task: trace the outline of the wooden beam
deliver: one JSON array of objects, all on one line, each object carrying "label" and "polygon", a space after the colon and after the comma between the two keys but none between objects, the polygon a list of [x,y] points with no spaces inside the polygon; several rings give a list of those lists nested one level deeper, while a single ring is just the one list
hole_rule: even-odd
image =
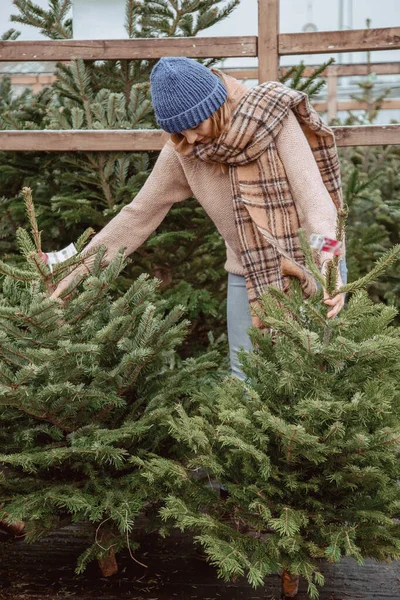
[{"label": "wooden beam", "polygon": [[87,60],[146,59],[157,59],[164,56],[186,56],[196,58],[241,57],[257,57],[257,36],[230,36],[228,37],[218,37],[162,38],[154,39],[143,38],[112,40],[63,40],[51,41],[47,40],[33,41],[0,41],[0,61],[20,62],[25,61],[62,61],[77,57]]},{"label": "wooden beam", "polygon": [[[368,65],[364,63],[355,63],[353,64],[330,65],[321,72],[320,76],[324,77],[328,77],[330,72],[338,77],[345,76],[356,76],[369,75]],[[390,63],[370,63],[370,71],[379,75],[388,74],[400,74],[400,62],[394,62]],[[224,68],[223,71],[239,79],[258,79],[258,67],[240,68],[232,68]],[[303,77],[310,77],[318,67],[318,65],[307,65],[303,72]],[[290,66],[279,66],[279,76],[286,74],[292,67]]]},{"label": "wooden beam", "polygon": [[337,94],[337,76],[333,71],[328,68],[327,79],[327,112],[328,122],[332,122],[330,121],[337,116],[337,101],[338,103]]},{"label": "wooden beam", "polygon": [[163,145],[162,137],[163,133],[161,130],[52,130],[30,131],[9,130],[0,132],[0,147],[2,151],[48,151],[55,152],[102,151],[106,152],[119,151],[148,151],[161,149]]},{"label": "wooden beam", "polygon": [[[325,101],[311,100],[311,103],[317,112],[322,113],[328,112],[328,123],[333,118],[337,116],[337,111],[364,110],[368,110],[368,104],[365,102],[361,102],[354,100],[337,100],[336,96],[332,93],[331,102],[335,105],[335,110],[329,111],[329,94],[334,90],[333,86],[329,84],[329,73],[328,75],[328,102]],[[40,75],[11,75],[11,85],[30,87],[35,93],[46,86],[51,84],[56,80],[56,76],[39,74]],[[385,110],[396,110],[400,109],[400,99],[394,98],[389,98],[381,101],[381,108]],[[234,75],[239,79],[245,79],[246,70],[242,73],[240,70]],[[233,70],[224,69],[224,72],[228,72],[233,75]],[[336,78],[333,78],[333,84],[336,85]]]},{"label": "wooden beam", "polygon": [[241,80],[253,79],[258,80],[258,67],[252,67],[247,69],[231,68],[226,68],[220,69],[225,73],[234,77]]},{"label": "wooden beam", "polygon": [[[336,112],[340,111],[361,110],[368,110],[368,102],[359,102],[355,100],[341,100],[336,102]],[[385,100],[381,104],[381,109],[386,110],[396,110],[400,109],[400,99],[394,98]],[[322,113],[329,111],[328,104],[327,102],[310,101],[317,112]],[[328,114],[328,120],[338,115],[332,115],[331,118]]]},{"label": "wooden beam", "polygon": [[[163,132],[159,130],[65,130],[19,131],[12,130],[8,131],[0,131],[0,147],[2,151],[31,151],[40,152],[44,151],[57,152],[98,151],[109,152],[115,151],[130,152],[160,150],[164,144]],[[391,144],[400,145],[400,125],[385,125],[332,127],[338,146],[373,145],[384,145]]]},{"label": "wooden beam", "polygon": [[124,40],[82,40],[0,41],[0,61],[55,61],[68,60],[77,56],[85,60],[146,59],[156,59],[166,55],[185,56],[197,58],[256,56],[260,54],[263,68],[273,70],[277,54],[282,55],[347,52],[354,51],[400,49],[400,27],[373,29],[347,30],[301,33],[278,34],[278,0],[259,0],[260,22],[259,40],[254,36],[240,36],[181,38],[140,38]]},{"label": "wooden beam", "polygon": [[43,88],[43,87],[48,86],[55,82],[57,78],[53,75],[40,74],[34,75],[14,74],[9,74],[12,86],[30,87],[35,94]]},{"label": "wooden beam", "polygon": [[372,125],[370,126],[358,126],[352,127],[348,126],[340,127],[331,127],[334,131],[337,146],[344,147],[351,146],[400,145],[400,125]]},{"label": "wooden beam", "polygon": [[[338,77],[352,75],[357,76],[368,75],[368,65],[362,63],[358,64],[331,65],[321,72],[321,76],[329,77],[330,71]],[[0,63],[0,76],[10,76],[12,84],[21,85],[25,83],[28,85],[37,78],[39,82],[45,85],[50,84],[55,81],[56,77],[52,74],[43,73],[37,74],[9,73],[2,73]],[[224,68],[223,71],[230,75],[242,80],[251,79],[258,80],[258,67],[240,68]],[[370,63],[370,71],[380,74],[400,74],[400,62],[395,62],[391,63]],[[305,78],[311,76],[318,67],[318,65],[307,65],[303,72]],[[284,75],[292,66],[279,66],[279,75]],[[66,60],[64,64],[70,64]]]},{"label": "wooden beam", "polygon": [[400,49],[400,27],[390,27],[384,28],[349,30],[325,31],[317,32],[279,34],[279,55],[311,54],[324,53],[331,54],[341,52],[351,52],[364,51],[389,50]]},{"label": "wooden beam", "polygon": [[362,75],[367,75],[370,71],[381,75],[386,74],[400,74],[400,62],[393,62],[389,63],[370,63],[370,65],[363,63],[329,65],[328,70],[332,69],[336,74],[337,76]]},{"label": "wooden beam", "polygon": [[278,80],[279,60],[278,48],[279,26],[279,0],[258,0],[258,71],[259,83]]}]

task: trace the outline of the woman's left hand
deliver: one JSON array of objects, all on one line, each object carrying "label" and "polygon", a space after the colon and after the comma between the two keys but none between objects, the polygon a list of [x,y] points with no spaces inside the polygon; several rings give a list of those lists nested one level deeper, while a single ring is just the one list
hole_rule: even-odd
[{"label": "woman's left hand", "polygon": [[[324,298],[324,303],[332,307],[327,314],[327,318],[335,317],[344,306],[345,295],[344,293],[340,293],[331,298],[325,288],[323,288]],[[344,285],[339,271],[338,270],[337,279],[337,289]],[[321,274],[325,276],[326,268],[326,264],[325,262],[321,270]]]}]

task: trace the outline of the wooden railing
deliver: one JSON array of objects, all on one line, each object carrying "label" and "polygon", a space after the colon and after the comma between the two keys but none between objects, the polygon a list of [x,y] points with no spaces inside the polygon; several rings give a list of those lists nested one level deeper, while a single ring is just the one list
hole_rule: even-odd
[{"label": "wooden railing", "polygon": [[[400,62],[393,62],[391,63],[370,63],[330,65],[321,72],[320,76],[327,78],[327,101],[313,101],[312,104],[317,111],[322,113],[327,112],[328,122],[337,117],[337,111],[369,109],[368,104],[355,100],[339,100],[337,92],[337,82],[339,77],[358,76],[368,75],[373,72],[379,75],[396,74],[400,74]],[[225,72],[239,79],[244,80],[251,79],[258,80],[258,67],[246,68],[248,69],[230,68],[223,68]],[[384,100],[381,105],[381,109],[400,109],[400,99],[394,98]],[[309,65],[304,68],[303,74],[305,78],[311,76],[317,67],[312,65]],[[279,67],[279,77],[290,71],[291,66]]]},{"label": "wooden railing", "polygon": [[[337,94],[337,78],[345,76],[358,76],[367,75],[373,72],[377,74],[400,74],[400,63],[370,63],[330,65],[319,74],[327,79],[327,101],[314,100],[310,102],[319,113],[328,113],[328,122],[337,117],[338,111],[365,110],[370,108],[367,103],[356,100],[339,100]],[[44,87],[50,85],[56,81],[56,75],[49,73],[28,74],[10,73],[11,86],[18,86],[29,87],[36,93]],[[241,80],[258,80],[258,66],[248,68],[223,68],[223,71]],[[380,108],[387,110],[400,110],[400,98],[384,99]],[[307,65],[303,71],[303,77],[309,77],[318,68],[314,65]],[[280,77],[290,70],[292,66],[281,67],[278,68]],[[63,63],[70,64],[70,60]]]},{"label": "wooden railing", "polygon": [[[278,79],[280,56],[286,55],[386,50],[400,49],[400,27],[304,33],[279,34],[279,0],[258,0],[258,36],[231,36],[226,37],[107,40],[0,41],[0,61],[60,61],[78,57],[88,60],[143,59],[156,59],[163,56],[181,55],[196,58],[221,57],[258,57],[258,77],[260,82]],[[130,131],[116,130],[93,131],[88,130],[52,131],[0,131],[0,149],[5,150],[25,151],[30,150],[54,151],[113,150],[136,151],[162,148],[161,134],[157,131],[135,130]],[[400,125],[375,126],[333,127],[338,146],[393,144],[400,144]]]}]

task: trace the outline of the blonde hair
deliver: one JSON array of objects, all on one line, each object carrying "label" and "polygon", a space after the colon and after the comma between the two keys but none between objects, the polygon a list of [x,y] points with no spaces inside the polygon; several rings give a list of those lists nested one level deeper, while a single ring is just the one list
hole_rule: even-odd
[{"label": "blonde hair", "polygon": [[[230,127],[233,110],[233,101],[229,94],[224,103],[211,115],[212,133],[210,137],[216,138],[227,131]],[[173,143],[176,151],[184,155],[190,154],[193,149],[193,144],[188,143],[185,137],[180,133],[175,134],[166,134],[166,140],[170,139]],[[223,163],[214,163],[215,167],[225,173],[228,173],[228,166]],[[210,70],[219,77],[224,82],[221,72],[212,68]]]}]

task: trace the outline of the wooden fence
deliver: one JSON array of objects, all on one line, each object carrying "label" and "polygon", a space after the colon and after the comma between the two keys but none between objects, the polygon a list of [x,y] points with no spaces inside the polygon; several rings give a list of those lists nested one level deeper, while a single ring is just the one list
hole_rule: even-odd
[{"label": "wooden fence", "polygon": [[[389,63],[370,63],[330,65],[319,74],[327,79],[327,101],[314,100],[310,102],[319,113],[327,113],[328,122],[337,117],[338,111],[367,110],[372,107],[365,102],[354,100],[339,100],[337,92],[339,77],[347,76],[359,76],[368,75],[373,72],[377,74],[400,74],[400,63],[396,62]],[[36,93],[44,87],[50,85],[56,81],[56,75],[49,73],[30,74],[26,73],[10,73],[11,85],[29,87]],[[241,80],[258,80],[258,66],[248,68],[222,68],[223,71]],[[400,110],[400,98],[391,98],[381,101],[381,108],[387,110]],[[314,65],[307,65],[303,72],[304,77],[309,77],[318,68]],[[279,67],[279,76],[283,75],[293,67],[291,66]],[[64,61],[64,64],[70,64],[70,61]]]},{"label": "wooden fence", "polygon": [[[258,57],[258,77],[260,82],[278,80],[280,55],[312,54],[400,49],[400,27],[303,33],[279,34],[279,0],[258,0],[258,36],[231,36],[207,38],[175,38],[110,40],[0,41],[0,61],[60,61],[78,57],[89,60],[142,59],[155,59],[165,56],[181,55],[195,58],[224,57]],[[126,151],[157,150],[162,147],[161,132],[146,130],[78,130],[48,131],[0,131],[0,149],[14,151]],[[340,127],[333,128],[338,146],[400,144],[400,125]]]}]

